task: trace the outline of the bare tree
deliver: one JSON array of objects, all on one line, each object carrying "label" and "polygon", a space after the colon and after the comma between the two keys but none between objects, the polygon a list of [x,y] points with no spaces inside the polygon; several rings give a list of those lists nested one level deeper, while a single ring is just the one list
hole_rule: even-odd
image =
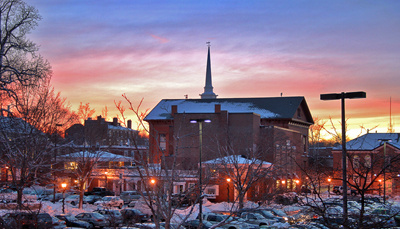
[{"label": "bare tree", "polygon": [[[193,177],[197,177],[197,170],[191,171],[178,169],[181,163],[177,159],[177,147],[174,147],[176,152],[171,155],[166,155],[164,150],[160,149],[161,154],[158,163],[153,163],[149,160],[154,158],[147,152],[136,156],[135,159],[137,167],[136,170],[141,180],[138,186],[138,191],[143,196],[144,204],[156,225],[159,229],[161,221],[165,221],[164,227],[169,229],[173,217],[180,204],[186,202],[192,204],[201,200],[199,188]],[[138,128],[149,134],[148,127],[143,120],[149,110],[141,111],[142,99],[136,107],[128,97],[124,93],[123,97],[128,104],[127,109],[135,114],[137,120]],[[184,192],[176,193],[178,187],[177,183],[186,183],[189,179],[193,183]],[[179,134],[179,130],[177,130],[174,137],[174,145],[178,146],[180,141]],[[182,222],[186,220],[194,210],[195,205],[192,205],[188,214],[183,217]],[[121,109],[121,103],[116,103]],[[137,141],[135,143],[136,147],[138,147]],[[161,144],[157,144],[159,148]],[[125,111],[125,108],[120,110]]]},{"label": "bare tree", "polygon": [[31,79],[39,79],[47,75],[50,69],[50,64],[37,53],[38,49],[37,45],[27,39],[26,35],[38,25],[38,22],[41,18],[37,10],[32,6],[30,6],[21,0],[4,0],[0,2],[0,17],[1,21],[0,36],[0,91],[6,91],[10,96],[14,93],[10,86],[16,82],[20,84],[27,85],[35,81]]},{"label": "bare tree", "polygon": [[82,124],[84,123],[86,119],[91,118],[94,114],[96,112],[95,109],[90,108],[90,104],[88,103],[84,104],[81,102],[78,109],[78,116],[79,120],[81,123]]},{"label": "bare tree", "polygon": [[91,177],[94,170],[98,164],[104,152],[100,150],[93,150],[89,147],[90,148],[83,148],[83,150],[74,153],[68,154],[62,156],[63,163],[68,165],[67,169],[73,172],[75,179],[76,177],[80,197],[79,199],[78,208],[81,209],[83,208],[83,200],[84,192],[89,185],[91,181]]},{"label": "bare tree", "polygon": [[[229,179],[228,182],[232,182],[233,187],[236,190],[237,196],[233,201],[238,200],[238,209],[243,209],[246,195],[250,189],[258,187],[261,193],[265,186],[261,183],[268,183],[271,177],[273,168],[271,163],[260,160],[256,153],[250,151],[245,155],[237,155],[234,149],[228,146],[228,148],[221,149],[224,151],[219,155],[229,155],[212,160],[208,161],[204,163],[206,167],[210,167],[206,171],[211,171],[213,170],[218,171],[218,176]],[[234,193],[231,194],[234,196]]]},{"label": "bare tree", "polygon": [[30,186],[36,182],[39,181],[41,176],[45,176],[46,168],[50,168],[50,162],[45,158],[48,158],[50,146],[47,136],[20,118],[4,117],[1,116],[0,139],[1,156],[0,159],[2,164],[9,168],[12,177],[10,186],[17,191],[17,203],[20,208],[22,207],[22,197],[23,189]]}]

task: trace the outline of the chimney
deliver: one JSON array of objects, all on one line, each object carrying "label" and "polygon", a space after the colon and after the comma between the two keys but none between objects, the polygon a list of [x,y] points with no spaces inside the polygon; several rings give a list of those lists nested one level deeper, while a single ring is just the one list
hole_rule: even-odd
[{"label": "chimney", "polygon": [[131,129],[132,127],[132,122],[133,121],[129,120],[127,122],[127,128]]},{"label": "chimney", "polygon": [[177,109],[177,105],[172,105],[171,108],[171,114],[173,117],[175,113],[178,113]]},{"label": "chimney", "polygon": [[113,120],[113,126],[118,126],[118,118],[114,117]]},{"label": "chimney", "polygon": [[215,104],[215,113],[220,113],[221,111],[221,104]]}]

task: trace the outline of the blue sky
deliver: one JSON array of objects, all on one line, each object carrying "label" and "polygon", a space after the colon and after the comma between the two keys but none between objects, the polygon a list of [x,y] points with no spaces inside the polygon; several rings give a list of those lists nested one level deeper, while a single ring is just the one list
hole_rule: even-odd
[{"label": "blue sky", "polygon": [[43,17],[35,31],[30,36],[32,40],[41,46],[40,52],[53,66],[53,85],[76,109],[80,102],[91,104],[99,114],[106,105],[113,117],[114,100],[122,100],[121,94],[126,93],[131,100],[138,102],[144,97],[143,107],[152,109],[162,98],[178,99],[187,95],[191,98],[199,98],[199,94],[203,92],[207,49],[206,42],[211,41],[211,59],[214,91],[220,98],[243,97],[259,97],[290,96],[305,96],[313,116],[325,119],[340,117],[340,101],[319,101],[320,94],[347,91],[366,91],[367,99],[346,101],[346,111],[350,129],[359,129],[360,124],[368,128],[378,125],[380,133],[386,131],[389,123],[389,99],[392,98],[392,120],[399,123],[400,101],[400,1],[360,1],[302,1],[298,0],[254,1],[137,1],[126,0],[106,1],[62,1],[28,0],[28,4],[35,6]]}]

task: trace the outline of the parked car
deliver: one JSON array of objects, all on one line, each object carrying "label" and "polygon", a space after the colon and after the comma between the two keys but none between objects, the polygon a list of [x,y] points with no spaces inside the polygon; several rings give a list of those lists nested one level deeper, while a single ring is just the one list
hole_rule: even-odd
[{"label": "parked car", "polygon": [[[155,224],[156,223],[137,223],[132,226],[128,226],[127,228],[132,228],[132,227],[136,229],[151,229],[155,228],[153,229],[157,228]],[[164,229],[165,228],[160,226],[160,229]]]},{"label": "parked car", "polygon": [[117,207],[121,209],[124,205],[124,202],[120,197],[116,196],[106,196],[99,200],[94,203],[96,206],[109,207]]},{"label": "parked car", "polygon": [[[333,194],[334,193],[338,195],[344,194],[343,193],[343,186],[334,186],[333,190]],[[353,190],[349,187],[347,187],[347,194],[350,195],[355,196],[357,195],[357,191],[355,190]]]},{"label": "parked car", "polygon": [[[79,195],[71,195],[67,197],[66,197],[64,201],[66,203],[70,204],[74,206],[78,204],[79,202]],[[62,201],[61,199],[60,201]]]},{"label": "parked car", "polygon": [[222,224],[218,226],[222,228],[235,229],[258,229],[259,227],[258,225],[247,223],[242,219],[235,217],[214,213],[204,213],[203,216],[203,222],[207,221],[215,225],[218,224]]},{"label": "parked car", "polygon": [[83,201],[83,203],[89,204],[93,204],[97,201],[102,199],[103,197],[96,195],[87,195],[89,196],[84,196]]},{"label": "parked car", "polygon": [[121,212],[123,219],[123,223],[129,225],[133,223],[141,223],[145,222],[149,220],[149,216],[146,214],[137,209],[129,208],[124,208],[126,209],[122,209]]},{"label": "parked car", "polygon": [[285,218],[281,216],[276,215],[271,211],[273,210],[267,209],[263,209],[255,208],[257,209],[248,208],[244,208],[237,212],[238,217],[239,216],[240,216],[245,212],[257,213],[261,214],[264,218],[272,220],[276,220],[274,221],[283,223],[288,222],[288,218],[287,217]]},{"label": "parked car", "polygon": [[123,222],[123,217],[120,211],[119,210],[105,209],[99,209],[94,211],[97,212],[101,214],[106,218],[108,222],[108,226],[114,227],[117,226],[121,225]]},{"label": "parked car", "polygon": [[[198,219],[193,219],[195,220],[191,220],[184,222],[182,226],[183,226],[187,229],[197,229],[199,228],[200,220]],[[205,222],[202,222],[202,226],[201,229],[208,229],[212,227],[213,225],[213,224],[207,221],[203,221]]]},{"label": "parked car", "polygon": [[136,200],[142,197],[141,196],[138,192],[139,191],[125,191],[121,192],[120,197],[124,202],[124,204],[129,204],[132,200]]},{"label": "parked car", "polygon": [[102,228],[106,226],[107,226],[107,222],[106,218],[102,215],[96,212],[86,212],[84,213],[80,213],[75,216],[77,219],[88,222],[89,223],[94,227],[98,228]]},{"label": "parked car", "polygon": [[3,219],[6,225],[10,228],[34,228],[49,229],[53,227],[53,222],[51,217],[48,213],[20,212],[14,212],[12,213],[8,213],[3,216]]},{"label": "parked car", "polygon": [[[67,193],[56,193],[55,196],[55,201],[59,201],[63,199],[63,197],[65,198],[69,196],[69,194]],[[54,197],[52,193],[51,195],[46,195],[42,197],[41,196],[41,200],[46,201],[52,201]]]},{"label": "parked car", "polygon": [[112,191],[111,191],[104,187],[94,187],[92,190],[92,191],[85,192],[84,195],[95,195],[104,196],[102,197],[107,196],[113,196],[116,194]]},{"label": "parked car", "polygon": [[247,222],[253,224],[259,225],[260,227],[265,225],[269,226],[274,224],[278,222],[277,220],[273,219],[268,219],[259,213],[253,212],[244,212],[239,216],[242,218]]},{"label": "parked car", "polygon": [[59,229],[66,228],[66,223],[65,221],[53,216],[51,217],[52,219],[52,225],[53,227],[51,228],[55,229]]},{"label": "parked car", "polygon": [[94,227],[89,223],[85,221],[80,220],[73,216],[72,215],[60,214],[61,215],[56,215],[54,216],[60,219],[65,221],[67,227],[74,227],[85,228],[89,229]]},{"label": "parked car", "polygon": [[396,214],[395,213],[391,213],[389,209],[382,208],[378,208],[369,213],[366,213],[365,215],[374,226],[379,226],[383,228],[396,227],[397,225],[395,218],[395,217],[392,216]]}]

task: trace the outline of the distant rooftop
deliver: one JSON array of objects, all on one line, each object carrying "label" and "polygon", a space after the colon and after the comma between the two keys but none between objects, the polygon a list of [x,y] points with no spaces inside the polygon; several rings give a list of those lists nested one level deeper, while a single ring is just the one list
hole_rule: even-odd
[{"label": "distant rooftop", "polygon": [[[231,113],[254,113],[260,115],[260,118],[265,119],[279,118],[280,119],[291,119],[295,115],[298,108],[305,99],[301,96],[296,97],[276,97],[254,98],[229,98],[207,99],[164,99],[157,104],[145,118],[146,121],[153,120],[172,119],[171,110],[172,105],[177,105],[177,113],[215,113],[215,105],[221,105],[221,110],[225,110]],[[312,119],[308,121],[312,123]],[[309,113],[309,110],[305,111]]]},{"label": "distant rooftop", "polygon": [[[400,133],[367,133],[346,143],[346,149],[349,150],[373,150],[384,144],[384,140],[385,141],[389,144],[399,149],[400,149]],[[342,146],[341,145],[335,148],[333,149],[335,150],[341,150]]]}]

